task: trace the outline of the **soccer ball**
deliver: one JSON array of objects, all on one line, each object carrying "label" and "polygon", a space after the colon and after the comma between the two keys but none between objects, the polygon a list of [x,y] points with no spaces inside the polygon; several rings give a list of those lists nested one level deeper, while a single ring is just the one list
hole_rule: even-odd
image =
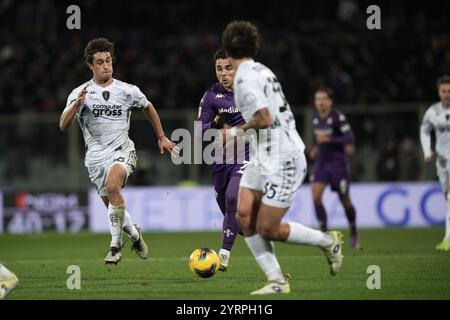
[{"label": "soccer ball", "polygon": [[189,260],[189,267],[192,272],[196,275],[203,278],[208,278],[214,275],[218,270],[220,266],[220,260],[218,254],[213,250],[209,248],[197,248],[191,253]]}]

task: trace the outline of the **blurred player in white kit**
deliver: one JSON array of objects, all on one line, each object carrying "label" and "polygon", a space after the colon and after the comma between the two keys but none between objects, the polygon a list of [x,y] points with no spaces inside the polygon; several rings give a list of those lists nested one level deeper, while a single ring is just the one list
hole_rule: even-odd
[{"label": "blurred player in white kit", "polygon": [[13,289],[17,287],[19,281],[16,275],[5,267],[5,266],[0,263],[0,299],[2,299],[6,297]]},{"label": "blurred player in white kit", "polygon": [[[430,106],[425,113],[422,122],[420,132],[420,138],[424,154],[425,162],[430,162],[436,159],[436,169],[447,203],[447,212],[445,221],[445,234],[442,242],[436,246],[436,250],[443,251],[450,251],[450,198],[449,194],[450,188],[450,76],[446,75],[438,79],[437,84],[437,90],[441,101]],[[431,150],[431,138],[430,134],[433,129],[435,133],[436,139],[435,153]]]}]

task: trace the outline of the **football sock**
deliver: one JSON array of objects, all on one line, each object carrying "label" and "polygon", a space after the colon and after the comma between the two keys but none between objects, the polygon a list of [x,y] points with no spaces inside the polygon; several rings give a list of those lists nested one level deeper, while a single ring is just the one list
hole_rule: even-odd
[{"label": "football sock", "polygon": [[226,211],[224,217],[222,228],[223,232],[222,236],[222,248],[231,251],[231,249],[239,232],[239,227],[236,220],[236,214],[237,198],[239,187],[240,177],[236,176],[231,178],[228,184],[225,197],[225,205]]},{"label": "football sock", "polygon": [[124,211],[124,216],[123,231],[125,231],[129,236],[132,240],[134,242],[138,240],[139,240],[139,233],[137,229],[135,227],[132,222],[131,217],[127,210]]},{"label": "football sock", "polygon": [[110,203],[108,206],[108,212],[110,228],[110,232],[112,237],[111,244],[110,246],[120,248],[122,243],[122,230],[124,219],[125,203],[118,206],[115,206]]},{"label": "football sock", "polygon": [[310,228],[298,223],[294,222],[288,222],[290,228],[290,232],[286,242],[290,243],[301,244],[305,244],[325,248],[331,245],[333,241],[331,236],[323,232],[316,230]]},{"label": "football sock", "polygon": [[264,239],[258,234],[252,236],[244,238],[250,250],[254,256],[258,264],[265,274],[268,280],[268,281],[272,281],[285,282],[285,279],[281,271],[281,269],[276,257],[273,252],[273,248],[272,244],[268,241]]},{"label": "football sock", "polygon": [[349,223],[351,234],[354,235],[357,233],[356,228],[356,213],[354,208],[353,205],[347,208],[344,208],[347,219]]},{"label": "football sock", "polygon": [[450,195],[447,200],[447,206],[448,206],[446,218],[445,236],[444,239],[449,242],[450,242]]},{"label": "football sock", "polygon": [[320,228],[320,230],[324,232],[327,231],[327,215],[324,207],[322,203],[318,204],[319,205],[314,204],[316,215],[317,218],[319,222]]}]

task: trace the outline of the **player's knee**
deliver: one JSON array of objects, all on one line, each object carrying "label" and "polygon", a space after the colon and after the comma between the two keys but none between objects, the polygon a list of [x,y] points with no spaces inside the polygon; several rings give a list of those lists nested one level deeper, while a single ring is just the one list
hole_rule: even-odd
[{"label": "player's knee", "polygon": [[257,226],[257,233],[261,235],[261,237],[262,237],[267,240],[277,240],[278,230],[278,228],[276,228],[272,225],[268,223],[262,223]]},{"label": "player's knee", "polygon": [[313,195],[313,201],[315,206],[318,206],[322,204],[322,199],[320,195]]},{"label": "player's knee", "polygon": [[107,181],[105,186],[108,197],[109,199],[111,196],[115,196],[119,194],[120,192],[120,184],[115,182],[116,181]]},{"label": "player's knee", "polygon": [[351,201],[349,197],[345,195],[341,196],[341,202],[344,207],[347,208],[351,207],[352,205]]},{"label": "player's knee", "polygon": [[238,211],[237,210],[236,217],[236,221],[239,227],[244,228],[246,228],[248,223],[249,219],[243,215],[242,216],[242,212]]},{"label": "player's knee", "polygon": [[243,229],[249,229],[250,227],[250,215],[238,210],[236,214],[236,221],[239,227]]}]

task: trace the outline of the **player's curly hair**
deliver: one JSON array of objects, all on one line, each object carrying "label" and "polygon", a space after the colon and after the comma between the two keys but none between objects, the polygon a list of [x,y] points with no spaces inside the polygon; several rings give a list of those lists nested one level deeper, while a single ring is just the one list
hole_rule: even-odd
[{"label": "player's curly hair", "polygon": [[448,74],[442,76],[437,80],[436,85],[438,90],[439,88],[442,84],[450,84],[450,75],[446,75]]},{"label": "player's curly hair", "polygon": [[97,38],[90,40],[86,46],[84,52],[84,61],[87,65],[87,63],[93,64],[93,57],[95,53],[100,52],[108,52],[110,53],[112,58],[114,59],[114,43],[110,42],[108,39],[104,38]]},{"label": "player's curly hair", "polygon": [[222,35],[222,43],[223,47],[226,51],[227,55],[233,58],[237,59],[244,58],[248,57],[253,58],[258,54],[260,47],[260,36],[257,27],[251,23],[247,21],[233,21],[228,24],[225,29]]}]

